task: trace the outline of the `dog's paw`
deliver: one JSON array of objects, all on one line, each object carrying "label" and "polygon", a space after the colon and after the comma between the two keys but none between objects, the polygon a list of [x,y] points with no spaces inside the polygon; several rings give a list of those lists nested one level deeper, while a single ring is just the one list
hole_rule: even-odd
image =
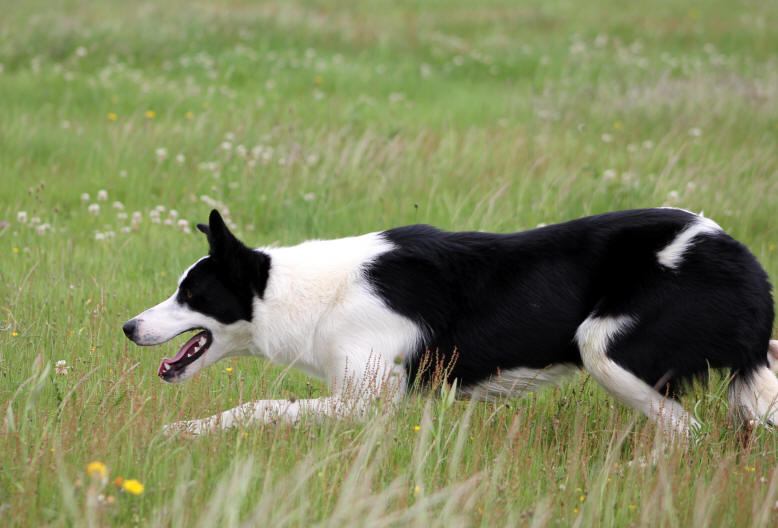
[{"label": "dog's paw", "polygon": [[163,435],[167,437],[182,436],[187,436],[191,437],[198,436],[208,431],[202,420],[185,420],[164,425],[162,429]]}]

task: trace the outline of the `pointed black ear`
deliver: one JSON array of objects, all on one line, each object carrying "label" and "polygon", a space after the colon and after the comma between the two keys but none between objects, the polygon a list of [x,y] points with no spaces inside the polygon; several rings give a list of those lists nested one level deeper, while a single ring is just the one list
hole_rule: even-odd
[{"label": "pointed black ear", "polygon": [[207,235],[209,234],[209,228],[207,225],[200,223],[198,223],[196,227],[197,227],[198,230]]},{"label": "pointed black ear", "polygon": [[207,236],[210,247],[209,253],[213,256],[222,256],[227,254],[233,249],[239,248],[243,246],[241,242],[231,233],[218,211],[214,209],[210,214],[208,227],[198,225],[199,229],[204,232]]}]

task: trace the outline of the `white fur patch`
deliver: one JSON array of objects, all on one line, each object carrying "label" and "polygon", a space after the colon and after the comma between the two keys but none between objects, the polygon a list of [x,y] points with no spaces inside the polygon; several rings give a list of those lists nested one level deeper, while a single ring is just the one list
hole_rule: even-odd
[{"label": "white fur patch", "polygon": [[677,269],[681,262],[685,253],[693,243],[694,238],[701,234],[714,233],[722,231],[721,227],[717,223],[710,219],[698,215],[695,220],[677,235],[673,241],[664,248],[657,252],[657,258],[660,264],[671,269]]},{"label": "white fur patch", "polygon": [[607,356],[608,347],[613,338],[629,330],[636,322],[633,317],[624,315],[615,317],[589,317],[577,328],[576,339],[584,366],[591,376],[619,401],[643,413],[670,432],[685,434],[693,420],[678,402],[663,397],[652,387],[632,373],[623,368]]},{"label": "white fur patch", "polygon": [[461,389],[461,393],[470,395],[473,399],[486,400],[492,400],[503,397],[508,398],[536,390],[544,385],[558,383],[564,378],[573,374],[579,370],[577,366],[570,364],[555,364],[543,369],[521,368],[502,370],[499,375],[490,378],[475,385]]},{"label": "white fur patch", "polygon": [[257,299],[254,306],[253,337],[257,354],[286,365],[291,365],[314,377],[327,381],[336,393],[346,390],[368,390],[366,384],[374,386],[372,390],[383,386],[386,381],[404,382],[404,369],[395,363],[396,356],[408,354],[415,348],[421,337],[420,329],[414,322],[388,308],[372,290],[362,275],[364,267],[380,255],[393,249],[393,245],[376,233],[327,241],[311,241],[291,247],[261,249],[271,256],[271,269],[263,299]]}]

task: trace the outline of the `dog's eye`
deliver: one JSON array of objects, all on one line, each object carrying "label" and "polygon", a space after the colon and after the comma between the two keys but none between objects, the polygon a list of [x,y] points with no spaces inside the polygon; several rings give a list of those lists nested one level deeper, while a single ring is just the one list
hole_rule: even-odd
[{"label": "dog's eye", "polygon": [[186,298],[188,299],[192,299],[193,295],[191,291],[192,290],[186,290]]}]

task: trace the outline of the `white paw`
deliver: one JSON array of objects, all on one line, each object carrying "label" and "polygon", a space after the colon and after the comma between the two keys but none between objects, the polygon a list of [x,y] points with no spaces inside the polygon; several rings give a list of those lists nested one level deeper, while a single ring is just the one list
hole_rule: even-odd
[{"label": "white paw", "polygon": [[200,435],[208,431],[205,423],[201,420],[186,420],[164,425],[162,430],[163,434],[168,437],[177,436],[181,434],[195,436]]}]

